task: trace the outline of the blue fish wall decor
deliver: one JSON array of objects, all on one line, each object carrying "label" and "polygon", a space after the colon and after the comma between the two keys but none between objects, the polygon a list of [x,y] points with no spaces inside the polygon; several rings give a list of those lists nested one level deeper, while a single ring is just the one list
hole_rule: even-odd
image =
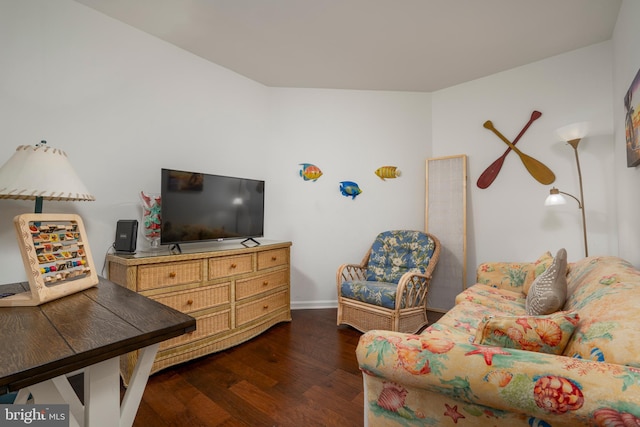
[{"label": "blue fish wall decor", "polygon": [[359,187],[357,183],[350,181],[341,181],[340,184],[340,192],[346,197],[350,197],[354,200],[357,196],[363,192]]}]

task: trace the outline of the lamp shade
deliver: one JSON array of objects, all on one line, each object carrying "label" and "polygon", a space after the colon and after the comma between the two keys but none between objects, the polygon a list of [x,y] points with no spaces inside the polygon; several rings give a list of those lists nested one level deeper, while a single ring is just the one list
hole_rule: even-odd
[{"label": "lamp shade", "polygon": [[92,201],[96,198],[88,191],[73,169],[64,151],[50,147],[44,142],[35,146],[23,145],[18,147],[13,155],[0,169],[0,199],[20,199],[33,200],[39,197],[46,200]]},{"label": "lamp shade", "polygon": [[583,138],[588,134],[589,128],[589,122],[578,122],[564,126],[556,130],[555,132],[559,139],[566,142],[566,141],[579,140]]},{"label": "lamp shade", "polygon": [[550,190],[550,194],[548,196],[545,200],[544,205],[546,206],[563,205],[567,203],[565,197],[561,194],[560,193],[558,189],[554,187]]}]

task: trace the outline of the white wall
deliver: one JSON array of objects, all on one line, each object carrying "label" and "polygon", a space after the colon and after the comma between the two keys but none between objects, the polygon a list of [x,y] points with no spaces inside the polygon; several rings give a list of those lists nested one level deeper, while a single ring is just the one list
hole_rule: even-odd
[{"label": "white wall", "polygon": [[640,27],[637,22],[640,15],[640,2],[633,0],[624,0],[620,10],[613,38],[614,52],[613,104],[614,112],[616,182],[614,188],[614,192],[618,207],[617,214],[620,256],[630,261],[636,266],[640,266],[640,226],[638,220],[638,212],[640,212],[640,197],[638,197],[638,185],[640,181],[640,167],[626,168],[625,130],[624,126],[625,114],[623,99],[640,67],[640,50],[637,45],[640,40]]},{"label": "white wall", "polygon": [[433,155],[438,156],[464,153],[468,155],[469,190],[468,229],[468,283],[474,283],[476,264],[487,261],[498,260],[510,261],[534,260],[547,249],[553,253],[562,247],[566,247],[570,261],[584,256],[580,210],[574,200],[561,207],[548,208],[542,205],[552,186],[542,185],[532,178],[514,152],[509,154],[496,180],[486,189],[477,188],[476,181],[485,168],[501,155],[508,146],[482,125],[488,119],[508,139],[513,140],[536,109],[543,115],[534,122],[518,143],[518,148],[547,165],[557,175],[553,185],[564,191],[580,196],[573,149],[555,136],[555,129],[575,122],[591,121],[591,132],[578,146],[583,175],[590,255],[615,254],[617,250],[614,195],[608,190],[614,186],[613,141],[611,93],[611,42],[606,42],[436,92],[433,96]]},{"label": "white wall", "polygon": [[[8,159],[18,145],[32,145],[45,138],[50,146],[64,150],[87,187],[97,197],[95,202],[44,202],[44,212],[78,212],[84,220],[95,262],[102,269],[104,255],[113,243],[117,219],[140,219],[138,194],[142,190],[152,192],[160,190],[160,167],[171,167],[263,178],[269,170],[269,163],[264,161],[268,88],[161,41],[72,1],[0,1],[0,141],[0,162]],[[33,211],[33,202],[0,200],[0,282],[25,280],[11,219],[17,214]]]},{"label": "white wall", "polygon": [[[335,305],[335,271],[342,262],[359,262],[379,230],[394,228],[422,228],[424,215],[424,160],[430,151],[430,94],[381,92],[268,88],[71,1],[0,1],[0,163],[11,157],[17,145],[34,144],[45,138],[51,146],[65,150],[80,177],[98,200],[94,202],[44,202],[44,212],[78,212],[84,220],[95,261],[102,269],[104,255],[112,244],[117,219],[140,219],[138,191],[159,191],[161,166],[267,180],[265,238],[292,241],[292,300],[294,308]],[[0,283],[25,280],[12,222],[14,215],[33,211],[33,203],[0,199]],[[298,174],[302,162],[316,163],[325,175],[315,183],[302,181]],[[343,180],[355,180],[364,191],[355,201],[339,195],[338,183]],[[375,168],[389,164],[401,167],[403,178],[383,182],[374,174]]]},{"label": "white wall", "polygon": [[[335,272],[342,263],[359,263],[379,231],[402,228],[423,230],[424,226],[425,180],[425,161],[430,151],[430,94],[420,93],[295,89],[274,89],[270,106],[274,152],[281,172],[273,177],[273,184],[281,190],[269,193],[269,200],[276,206],[275,213],[283,218],[273,222],[268,232],[292,242],[292,299],[294,307],[322,307],[336,304]],[[312,163],[320,167],[324,174],[317,182],[299,179],[299,163]],[[354,200],[342,196],[338,190],[340,181],[356,181],[364,192]],[[383,181],[373,173],[377,168],[386,165],[396,165],[402,173],[400,178]]]},{"label": "white wall", "polygon": [[[545,163],[557,174],[557,187],[577,195],[578,187],[572,148],[554,138],[554,129],[576,121],[591,120],[594,131],[580,144],[591,254],[618,254],[618,234],[621,255],[640,265],[640,249],[635,222],[637,169],[627,169],[623,147],[622,97],[640,64],[634,41],[640,39],[631,17],[638,16],[638,2],[624,0],[614,40],[433,93],[414,93],[268,88],[143,33],[70,0],[0,1],[0,163],[9,158],[17,146],[47,139],[50,145],[65,150],[85,183],[98,199],[94,202],[45,202],[45,212],[77,212],[84,218],[96,263],[102,268],[103,257],[113,240],[117,218],[139,218],[138,191],[158,191],[160,167],[172,167],[267,180],[266,238],[292,241],[292,301],[294,307],[317,307],[335,304],[335,270],[340,262],[359,262],[376,233],[383,229],[424,227],[424,159],[452,154],[468,154],[469,178],[468,272],[472,282],[476,263],[489,260],[533,260],[544,251],[566,247],[571,260],[583,256],[579,211],[574,204],[552,209],[542,206],[549,189],[533,180],[512,152],[495,182],[484,191],[474,185],[481,171],[504,151],[505,145],[481,125],[488,118],[509,138],[514,138],[535,108],[543,113],[517,146]],[[0,284],[25,279],[11,221],[16,214],[32,211],[34,203],[0,199]],[[317,182],[303,182],[297,174],[302,161],[320,165],[325,175]],[[356,180],[365,192],[354,201],[338,194],[338,181]],[[383,183],[372,172],[385,164],[400,166],[403,176]],[[615,90],[612,97],[613,65],[615,69]]]}]

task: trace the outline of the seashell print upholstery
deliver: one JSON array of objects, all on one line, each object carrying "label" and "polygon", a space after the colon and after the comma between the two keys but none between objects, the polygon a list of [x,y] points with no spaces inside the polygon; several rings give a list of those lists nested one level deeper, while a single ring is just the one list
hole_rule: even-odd
[{"label": "seashell print upholstery", "polygon": [[[584,258],[567,266],[567,297],[561,312],[538,316],[527,315],[524,287],[547,269],[553,259],[545,255],[533,263],[484,263],[477,268],[477,283],[458,295],[455,307],[418,335],[379,330],[369,331],[361,337],[356,353],[363,375],[365,387],[365,425],[404,426],[613,426],[640,425],[640,271],[621,258],[609,256]],[[480,344],[483,337],[490,345]]]}]

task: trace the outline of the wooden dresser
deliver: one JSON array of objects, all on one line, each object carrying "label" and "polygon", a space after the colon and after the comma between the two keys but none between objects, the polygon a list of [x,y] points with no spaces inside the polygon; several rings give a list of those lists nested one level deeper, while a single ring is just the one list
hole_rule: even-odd
[{"label": "wooden dresser", "polygon": [[[290,303],[290,242],[266,242],[254,247],[245,247],[237,243],[221,242],[216,250],[188,253],[145,256],[145,254],[107,256],[109,280],[196,318],[196,331],[166,341],[161,344],[152,368],[151,373],[173,365],[234,346],[258,335],[277,323],[291,320]],[[129,381],[138,356],[135,351],[121,358],[121,372],[126,385]]]}]

